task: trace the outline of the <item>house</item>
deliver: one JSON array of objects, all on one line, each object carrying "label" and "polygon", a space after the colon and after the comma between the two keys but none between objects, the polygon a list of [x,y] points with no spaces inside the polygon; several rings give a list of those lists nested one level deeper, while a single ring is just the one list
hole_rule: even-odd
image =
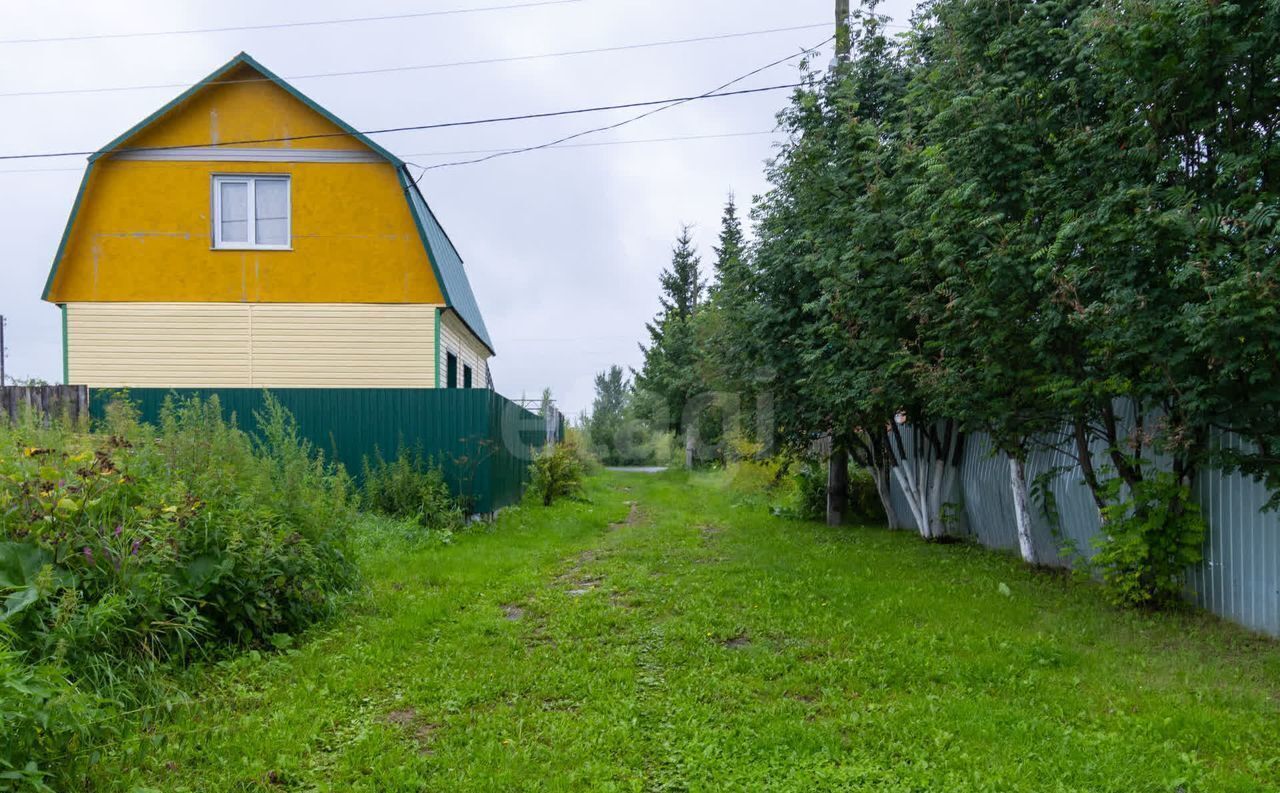
[{"label": "house", "polygon": [[42,296],[62,309],[65,381],[97,388],[491,388],[488,360],[495,352],[459,255],[402,160],[321,107],[247,55],[242,53],[91,156]]}]

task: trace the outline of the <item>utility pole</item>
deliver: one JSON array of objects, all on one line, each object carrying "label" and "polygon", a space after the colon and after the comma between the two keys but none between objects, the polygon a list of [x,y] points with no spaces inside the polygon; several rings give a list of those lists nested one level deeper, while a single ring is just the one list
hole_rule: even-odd
[{"label": "utility pole", "polygon": [[5,350],[4,337],[5,317],[0,314],[0,388],[5,384]]},{"label": "utility pole", "polygon": [[[848,506],[848,489],[849,483],[848,470],[849,452],[846,444],[845,433],[834,428],[830,437],[827,484],[826,523],[836,527],[844,522]],[[849,0],[835,0],[835,33],[836,67],[849,61],[851,52],[850,7]]]},{"label": "utility pole", "polygon": [[849,60],[851,49],[850,8],[849,0],[835,0],[835,13],[836,31],[835,40],[836,58],[838,62],[843,63]]}]

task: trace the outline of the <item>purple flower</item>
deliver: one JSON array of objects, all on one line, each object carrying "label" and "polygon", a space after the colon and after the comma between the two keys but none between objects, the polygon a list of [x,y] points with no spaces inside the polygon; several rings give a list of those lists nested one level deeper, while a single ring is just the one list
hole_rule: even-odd
[{"label": "purple flower", "polygon": [[123,529],[122,525],[116,525],[114,532],[114,536],[119,537],[122,533]]},{"label": "purple flower", "polygon": [[136,555],[141,545],[141,539],[136,539],[131,543],[131,548],[130,555]]},{"label": "purple flower", "polygon": [[86,546],[83,549],[83,553],[86,558],[89,562],[92,562],[94,558],[93,553],[90,547]]}]

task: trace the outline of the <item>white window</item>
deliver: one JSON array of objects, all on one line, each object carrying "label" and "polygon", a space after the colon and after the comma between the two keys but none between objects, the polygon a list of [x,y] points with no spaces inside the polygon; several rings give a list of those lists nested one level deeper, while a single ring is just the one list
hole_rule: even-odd
[{"label": "white window", "polygon": [[213,236],[215,248],[238,249],[289,249],[291,244],[290,180],[288,176],[214,175],[213,180]]}]

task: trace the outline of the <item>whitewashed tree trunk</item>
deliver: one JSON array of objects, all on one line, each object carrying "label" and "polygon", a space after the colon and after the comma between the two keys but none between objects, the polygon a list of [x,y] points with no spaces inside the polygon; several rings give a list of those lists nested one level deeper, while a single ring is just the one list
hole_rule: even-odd
[{"label": "whitewashed tree trunk", "polygon": [[877,493],[885,513],[889,528],[894,529],[902,528],[892,500],[891,483],[891,473],[885,464],[872,469],[876,483]]},{"label": "whitewashed tree trunk", "polygon": [[1019,548],[1024,561],[1035,566],[1038,562],[1033,542],[1031,530],[1031,520],[1024,462],[1016,455],[1009,456],[1012,491]]},{"label": "whitewashed tree trunk", "polygon": [[908,454],[898,435],[893,438],[899,442],[895,450],[890,443],[891,450],[900,458],[893,467],[893,474],[897,479],[909,504],[916,527],[923,538],[932,540],[945,536],[947,529],[944,518],[944,506],[954,486],[958,466],[952,462],[958,457],[963,432],[953,423],[948,421],[944,439],[939,443],[914,437],[914,453]]},{"label": "whitewashed tree trunk", "polygon": [[894,467],[893,472],[905,496],[915,527],[923,534],[923,527],[928,524],[920,510],[920,503],[915,490],[914,481],[911,471],[911,461],[904,461]]}]

